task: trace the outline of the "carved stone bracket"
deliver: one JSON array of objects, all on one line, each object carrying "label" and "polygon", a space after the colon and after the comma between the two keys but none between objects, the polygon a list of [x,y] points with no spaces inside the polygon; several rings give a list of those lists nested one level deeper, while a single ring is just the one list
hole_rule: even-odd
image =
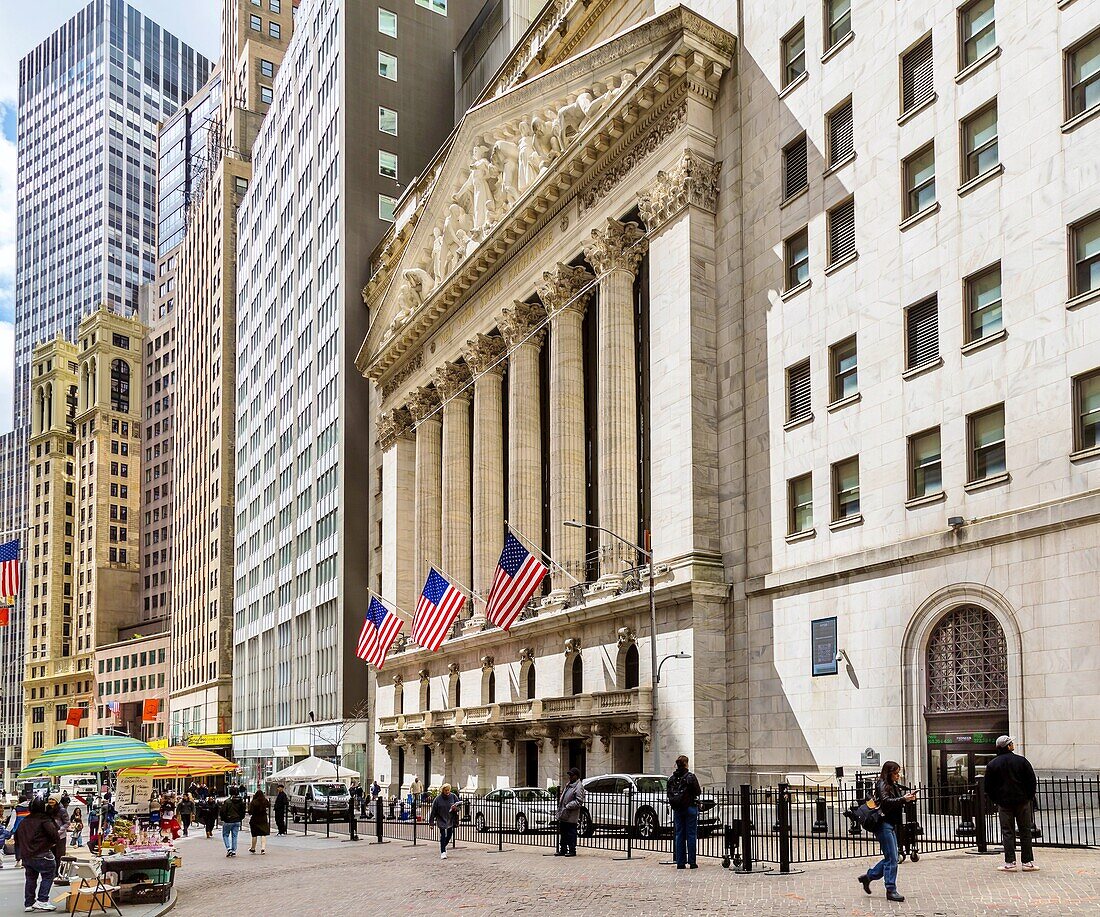
[{"label": "carved stone bracket", "polygon": [[450,675],[457,675],[460,673],[461,669],[460,665],[456,662],[452,662],[448,664],[448,671]]},{"label": "carved stone bracket", "polygon": [[384,453],[401,438],[412,438],[415,432],[412,418],[407,408],[394,408],[396,409],[380,414],[378,422],[378,441],[381,449]]},{"label": "carved stone bracket", "polygon": [[533,649],[526,647],[519,650],[519,658],[520,662],[533,661]]},{"label": "carved stone bracket", "polygon": [[654,186],[639,194],[639,207],[644,223],[651,232],[659,229],[688,206],[695,206],[711,213],[716,213],[719,188],[718,181],[720,164],[689,148],[683,152],[678,165],[669,172],[659,171]]},{"label": "carved stone bracket", "polygon": [[483,670],[489,670],[493,668],[494,664],[494,657],[491,655],[485,655],[481,657],[480,662]]},{"label": "carved stone bracket", "polygon": [[423,351],[417,353],[400,368],[393,375],[381,388],[381,395],[383,399],[389,398],[409,377],[421,368],[423,360]]},{"label": "carved stone bracket", "polygon": [[553,270],[544,272],[541,280],[536,283],[537,293],[546,310],[551,316],[566,308],[575,309],[583,314],[593,291],[594,276],[582,266],[571,266],[559,263]]},{"label": "carved stone bracket", "polygon": [[407,404],[410,414],[416,423],[420,423],[428,417],[439,407],[440,401],[439,393],[434,388],[426,387],[421,387],[409,396]]},{"label": "carved stone bracket", "polygon": [[647,249],[646,233],[639,224],[632,222],[624,223],[609,217],[603,230],[592,229],[590,241],[584,246],[585,257],[600,275],[616,270],[622,270],[635,274],[639,264]]},{"label": "carved stone bracket", "polygon": [[618,629],[617,634],[617,642],[620,647],[636,642],[636,634],[632,628],[625,626]]},{"label": "carved stone bracket", "polygon": [[564,644],[564,651],[566,655],[571,655],[580,652],[581,644],[581,639],[578,637],[570,637],[565,639]]},{"label": "carved stone bracket", "polygon": [[539,328],[540,323],[545,322],[546,310],[541,304],[529,303],[517,300],[509,307],[504,308],[498,322],[498,326],[509,347],[514,347],[524,342],[541,348],[545,335],[545,328]]},{"label": "carved stone bracket", "polygon": [[430,675],[428,669],[422,667],[418,672],[418,676],[421,682],[427,681],[430,679]]},{"label": "carved stone bracket", "polygon": [[447,400],[454,398],[463,398],[468,399],[472,396],[468,386],[471,377],[469,369],[466,365],[452,362],[446,362],[435,371],[434,378],[436,387],[442,399]]},{"label": "carved stone bracket", "polygon": [[502,337],[483,334],[478,334],[476,338],[467,342],[467,348],[464,354],[466,363],[476,375],[492,372],[502,376],[505,369],[505,362],[502,358],[505,351],[505,343]]},{"label": "carved stone bracket", "polygon": [[402,687],[404,682],[404,677],[400,674],[396,674],[392,676],[392,681],[395,689],[398,689]]}]

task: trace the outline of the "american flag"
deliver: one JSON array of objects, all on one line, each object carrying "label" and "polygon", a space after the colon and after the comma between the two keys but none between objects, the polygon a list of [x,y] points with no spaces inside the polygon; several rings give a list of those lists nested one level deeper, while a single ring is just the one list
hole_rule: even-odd
[{"label": "american flag", "polygon": [[19,578],[19,541],[15,540],[0,545],[0,599],[6,599],[14,602],[14,598],[18,595],[20,583]]},{"label": "american flag", "polygon": [[369,603],[363,627],[360,634],[356,651],[357,657],[379,669],[383,667],[388,651],[402,627],[403,622],[393,611],[387,608],[376,598],[372,597]]},{"label": "american flag", "polygon": [[436,651],[442,643],[465,602],[465,595],[432,567],[417,604],[412,630],[412,637],[418,645]]},{"label": "american flag", "polygon": [[110,702],[107,706],[110,713],[113,719],[118,720],[120,715],[120,706],[119,702]]},{"label": "american flag", "polygon": [[487,619],[505,630],[509,629],[547,573],[547,567],[526,549],[512,533],[508,532],[490,591],[487,606]]}]

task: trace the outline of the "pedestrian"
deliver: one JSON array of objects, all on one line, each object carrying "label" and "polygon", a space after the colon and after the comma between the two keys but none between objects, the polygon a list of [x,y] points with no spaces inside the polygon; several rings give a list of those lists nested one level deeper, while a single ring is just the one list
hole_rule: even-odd
[{"label": "pedestrian", "polygon": [[78,848],[83,846],[83,838],[82,838],[84,827],[82,813],[80,808],[76,806],[72,814],[69,827],[72,845]]},{"label": "pedestrian", "polygon": [[67,810],[71,802],[71,799],[67,791],[63,791],[59,801],[60,805],[63,809]]},{"label": "pedestrian", "polygon": [[423,792],[423,785],[418,777],[414,777],[410,785],[408,800],[414,821]]},{"label": "pedestrian", "polygon": [[239,831],[246,812],[246,806],[244,800],[240,798],[239,791],[236,786],[231,786],[229,797],[222,803],[219,812],[222,823],[222,834],[228,857],[236,857]]},{"label": "pedestrian", "polygon": [[193,800],[197,798],[199,791],[199,786],[196,781],[193,779],[188,785],[186,789],[185,795],[190,795]]},{"label": "pedestrian", "polygon": [[252,838],[250,848],[250,853],[255,854],[257,850],[257,839],[259,842],[259,851],[261,855],[266,854],[266,841],[270,833],[270,813],[271,803],[261,789],[257,789],[248,806],[249,820],[249,828]]},{"label": "pedestrian", "polygon": [[349,792],[351,803],[351,808],[359,811],[361,817],[366,818],[366,798],[362,787],[358,779],[353,779]]},{"label": "pedestrian", "polygon": [[575,857],[576,853],[578,825],[580,810],[585,801],[585,791],[580,779],[580,770],[573,766],[568,772],[569,781],[559,796],[557,817],[559,826],[559,843],[555,856]]},{"label": "pedestrian", "polygon": [[[370,789],[370,799],[373,809],[377,812],[377,807],[376,802],[379,798],[382,791],[381,782],[385,782],[385,776],[383,775],[378,779],[373,780]],[[364,805],[364,816],[365,814],[365,803]]]},{"label": "pedestrian", "polygon": [[61,839],[55,821],[46,811],[46,802],[41,798],[33,798],[30,803],[28,815],[22,819],[16,831],[17,858],[21,860],[25,872],[24,911],[55,911],[57,907],[48,900],[57,871],[58,863],[55,852]]},{"label": "pedestrian", "polygon": [[457,823],[457,814],[460,803],[459,797],[451,791],[450,783],[443,783],[439,794],[434,800],[430,811],[429,824],[435,826],[439,832],[441,859],[447,859],[447,846],[452,840],[455,827]]},{"label": "pedestrian", "polygon": [[216,822],[218,813],[218,808],[216,800],[207,796],[202,798],[200,801],[198,809],[200,820],[206,832],[206,837],[211,839]]},{"label": "pedestrian", "polygon": [[201,784],[198,788],[197,793],[198,799],[201,801],[206,799],[209,795],[209,787],[205,784]]},{"label": "pedestrian", "polygon": [[62,859],[66,853],[68,837],[68,828],[70,821],[69,813],[61,807],[59,797],[51,795],[46,801],[46,813],[53,819],[58,830],[58,840],[54,849],[56,863],[60,866]]},{"label": "pedestrian", "polygon": [[161,804],[161,796],[154,791],[151,795],[148,806],[148,817],[150,832],[159,828]]},{"label": "pedestrian", "polygon": [[287,814],[289,806],[289,798],[285,791],[285,784],[278,784],[277,789],[278,791],[274,803],[274,811],[278,835],[282,836],[287,835]]},{"label": "pedestrian", "polygon": [[190,792],[187,792],[179,802],[176,810],[182,826],[182,832],[185,837],[189,835],[189,829],[195,810],[195,802]]},{"label": "pedestrian", "polygon": [[701,794],[701,788],[697,778],[688,768],[689,758],[681,754],[676,760],[676,769],[669,779],[666,788],[667,797],[673,812],[674,832],[674,859],[678,869],[697,869],[698,801]]},{"label": "pedestrian", "polygon": [[867,894],[871,894],[871,882],[880,878],[884,879],[887,900],[900,903],[906,899],[895,890],[898,867],[898,852],[897,831],[901,824],[905,803],[916,801],[917,794],[900,784],[901,766],[897,762],[887,761],[883,766],[872,797],[876,807],[882,811],[882,817],[878,827],[874,832],[883,853],[883,859],[858,878]]},{"label": "pedestrian", "polygon": [[996,740],[997,754],[987,763],[984,782],[986,795],[997,807],[1006,862],[997,869],[1008,872],[1016,871],[1016,841],[1019,840],[1023,871],[1033,871],[1038,869],[1033,860],[1032,838],[1037,782],[1033,767],[1025,757],[1015,753],[1015,738],[1004,734]]}]

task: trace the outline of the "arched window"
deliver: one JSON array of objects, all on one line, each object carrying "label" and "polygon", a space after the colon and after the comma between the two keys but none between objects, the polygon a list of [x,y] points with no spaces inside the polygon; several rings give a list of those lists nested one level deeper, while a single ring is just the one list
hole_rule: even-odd
[{"label": "arched window", "polygon": [[535,699],[536,695],[536,677],[534,664],[532,661],[527,668],[526,679],[526,699]]},{"label": "arched window", "polygon": [[453,708],[457,708],[461,706],[461,677],[459,673],[452,673],[449,679],[448,692],[448,707]]},{"label": "arched window", "polygon": [[624,667],[624,689],[628,690],[639,687],[640,680],[639,671],[639,652],[636,644],[631,643],[627,649],[625,654]]},{"label": "arched window", "polygon": [[393,701],[393,711],[395,715],[403,714],[404,700],[404,686],[402,680],[395,680],[393,690],[394,690]]},{"label": "arched window", "polygon": [[571,665],[571,694],[578,695],[583,693],[583,665],[580,653],[574,653]]},{"label": "arched window", "polygon": [[426,678],[422,678],[420,682],[420,711],[425,712],[431,710],[430,679]]},{"label": "arched window", "polygon": [[929,638],[927,652],[927,713],[951,713],[967,711],[1000,711],[1008,709],[1007,647],[1004,632],[992,613],[978,606],[962,606],[951,610],[933,629]]},{"label": "arched window", "polygon": [[486,688],[486,704],[492,704],[496,702],[496,690],[495,671],[490,671],[488,674]]},{"label": "arched window", "polygon": [[113,410],[125,413],[129,411],[130,405],[130,368],[128,363],[121,359],[114,359],[111,364],[111,405]]}]

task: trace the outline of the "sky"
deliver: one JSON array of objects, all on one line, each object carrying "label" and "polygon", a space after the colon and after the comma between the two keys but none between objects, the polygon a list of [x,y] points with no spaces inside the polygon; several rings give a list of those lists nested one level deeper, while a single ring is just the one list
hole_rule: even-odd
[{"label": "sky", "polygon": [[[0,434],[11,429],[14,361],[14,295],[16,208],[16,126],[19,60],[86,4],[88,0],[36,0],[32,5],[20,0],[0,0]],[[219,56],[220,0],[130,0],[132,5],[214,62]]]}]

